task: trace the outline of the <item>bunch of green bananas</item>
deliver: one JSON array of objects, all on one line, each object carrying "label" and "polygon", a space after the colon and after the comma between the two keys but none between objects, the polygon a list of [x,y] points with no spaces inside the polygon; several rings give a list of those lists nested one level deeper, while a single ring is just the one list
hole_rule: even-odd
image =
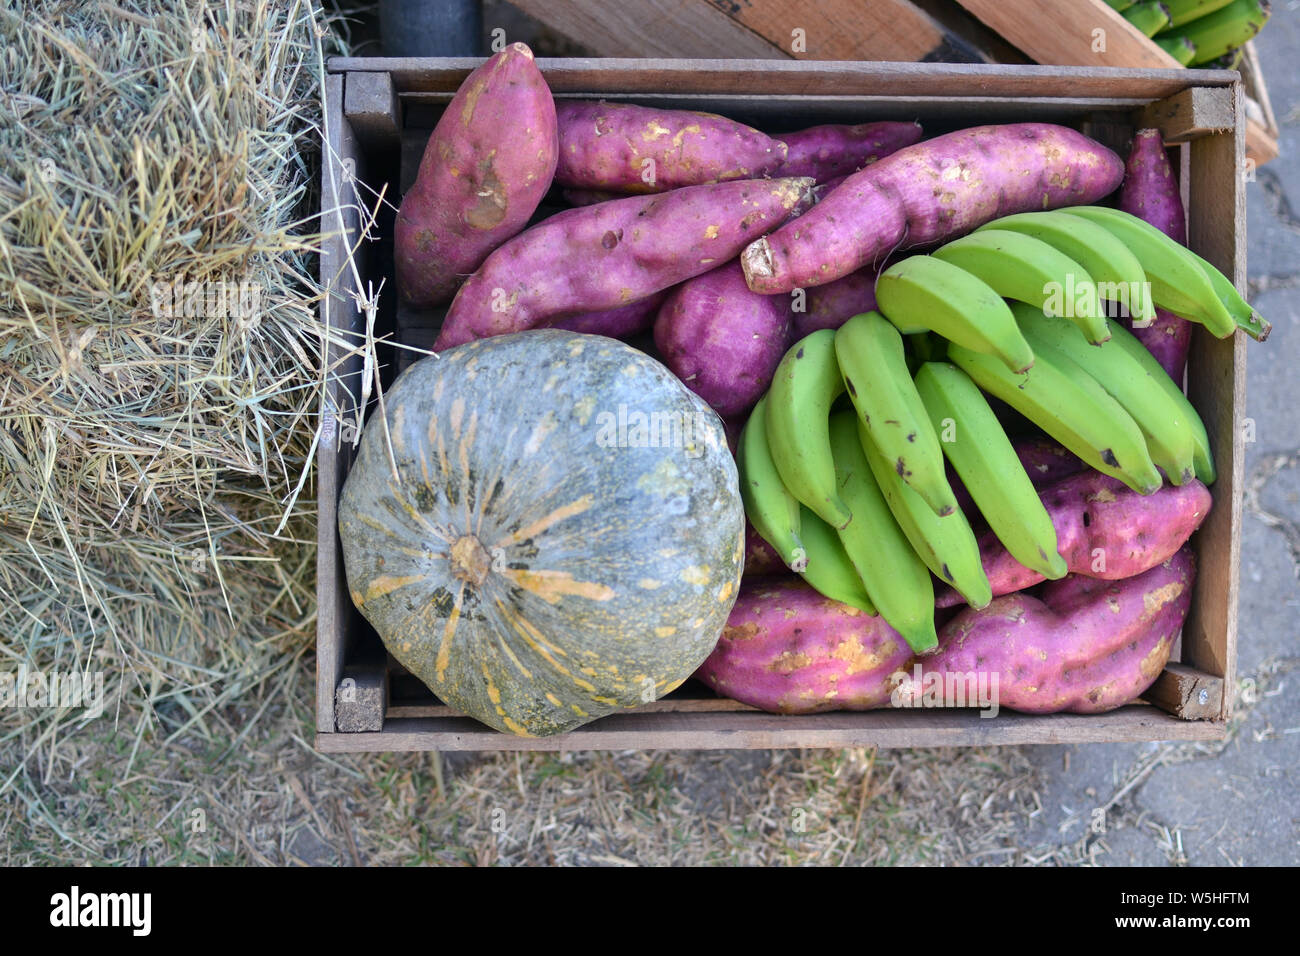
[{"label": "bunch of green bananas", "polygon": [[[1184,66],[1213,66],[1215,61],[1237,52],[1264,27],[1271,13],[1269,0],[1144,0],[1106,0],[1142,33],[1151,38]],[[1236,62],[1230,59],[1223,67],[1235,68]]]},{"label": "bunch of green bananas", "polygon": [[1067,211],[1019,214],[996,221],[927,255],[909,257],[886,270],[877,282],[878,311],[857,315],[837,330],[815,331],[792,346],[741,434],[737,456],[749,522],[786,562],[823,594],[884,618],[919,653],[936,646],[931,572],[979,608],[992,599],[972,526],[957,505],[944,462],[950,463],[993,532],[1017,561],[1053,580],[1066,574],[1052,521],[981,388],[1007,403],[1093,467],[1148,495],[1169,481],[1215,480],[1207,431],[1189,401],[1140,342],[1105,314],[1102,301],[1123,300],[1138,320],[1163,307],[1226,337],[1239,326],[1261,339],[1269,328],[1220,272],[1182,246],[1128,213],[1100,207],[1074,207]]}]

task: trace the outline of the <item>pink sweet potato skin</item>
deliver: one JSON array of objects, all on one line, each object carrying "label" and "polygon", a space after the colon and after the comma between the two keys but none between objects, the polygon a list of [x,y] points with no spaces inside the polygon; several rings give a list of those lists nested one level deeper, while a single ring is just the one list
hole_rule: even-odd
[{"label": "pink sweet potato skin", "polygon": [[[1166,485],[1153,495],[1141,496],[1117,480],[1090,469],[1043,488],[1040,495],[1057,531],[1058,549],[1073,574],[1114,581],[1145,572],[1177,552],[1208,515],[1212,504],[1210,491],[1196,479],[1178,487]],[[1015,561],[990,531],[979,536],[982,562],[995,596],[1009,594],[1042,582],[1044,577]],[[936,607],[948,607],[963,603],[962,597],[946,585],[936,591]]]},{"label": "pink sweet potato skin", "polygon": [[912,655],[905,641],[879,616],[871,617],[850,606],[824,597],[798,577],[745,580],[716,648],[694,675],[721,695],[771,712],[792,714],[837,710],[866,710],[888,705],[891,687],[890,676],[904,667]]},{"label": "pink sweet potato skin", "polygon": [[565,201],[571,206],[580,207],[627,197],[628,193],[613,192],[601,190],[575,189],[563,189],[562,194]]},{"label": "pink sweet potato skin", "polygon": [[634,193],[661,192],[684,186],[758,178],[775,174],[786,160],[787,146],[756,129],[715,114],[680,110],[664,110],[625,104],[583,101],[564,101],[557,105],[560,153],[555,179],[560,186],[578,189]]},{"label": "pink sweet potato skin", "polygon": [[739,262],[735,260],[724,266],[684,282],[669,294],[654,322],[654,342],[666,366],[721,415],[728,418],[746,413],[769,387],[775,369],[792,342],[789,296],[765,296],[752,292],[746,284]]},{"label": "pink sweet potato skin", "polygon": [[874,310],[876,306],[875,288],[877,273],[873,266],[852,273],[826,284],[805,290],[804,311],[792,313],[796,340],[820,329],[837,329],[855,315]]},{"label": "pink sweet potato skin", "polygon": [[653,327],[655,318],[668,292],[663,291],[622,307],[596,312],[583,313],[547,323],[546,327],[623,339],[649,331]]},{"label": "pink sweet potato skin", "polygon": [[780,174],[787,176],[811,176],[820,184],[838,177],[843,177],[920,140],[923,134],[921,126],[914,122],[883,121],[855,125],[833,124],[814,127],[781,136],[789,151],[785,162],[780,169]]},{"label": "pink sweet potato skin", "polygon": [[620,308],[729,262],[754,237],[772,229],[810,201],[812,181],[804,177],[731,182],[681,188],[662,194],[632,197],[559,212],[497,248],[455,295],[434,348],[442,350],[479,338],[519,331],[581,313]]},{"label": "pink sweet potato skin", "polygon": [[966,609],[943,627],[938,652],[921,660],[922,685],[918,686],[914,674],[905,679],[895,698],[914,701],[925,684],[925,675],[972,674],[997,675],[997,705],[1023,713],[1098,713],[1112,710],[1136,699],[1161,673],[1190,606],[1196,567],[1191,549],[1185,547],[1143,573],[1118,581],[1101,581],[1073,575],[1045,587],[1041,599],[1019,594],[997,598],[983,610]]},{"label": "pink sweet potato skin", "polygon": [[469,75],[443,113],[425,149],[415,182],[402,199],[395,225],[396,280],[402,295],[415,304],[434,305],[450,299],[461,279],[475,271],[491,251],[523,229],[549,189],[558,157],[556,114],[551,93],[526,45],[517,42],[496,54]]},{"label": "pink sweet potato skin", "polygon": [[754,291],[770,294],[823,285],[866,266],[893,250],[926,245],[965,233],[997,217],[1013,213],[1091,203],[1113,191],[1123,178],[1123,163],[1114,152],[1072,129],[1052,124],[1028,123],[969,128],[906,147],[850,176],[807,213],[768,236],[754,241],[741,256],[748,283]]},{"label": "pink sweet potato skin", "polygon": [[747,521],[746,523],[745,554],[743,576],[748,577],[762,577],[788,574],[789,570],[776,552],[757,532]]},{"label": "pink sweet potato skin", "polygon": [[[1148,129],[1136,132],[1126,164],[1124,181],[1119,192],[1119,208],[1146,221],[1180,243],[1186,244],[1186,220],[1179,187],[1158,130]],[[1191,323],[1164,310],[1157,309],[1154,320],[1146,327],[1134,327],[1131,322],[1126,323],[1133,333],[1152,353],[1172,379],[1182,385],[1191,336]]]}]

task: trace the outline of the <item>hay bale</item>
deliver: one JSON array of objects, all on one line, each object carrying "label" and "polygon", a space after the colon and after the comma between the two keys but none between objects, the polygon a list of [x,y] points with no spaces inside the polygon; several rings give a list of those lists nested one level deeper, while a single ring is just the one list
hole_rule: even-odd
[{"label": "hay bale", "polygon": [[[254,687],[311,642],[314,617],[314,526],[308,480],[324,369],[315,277],[317,133],[325,22],[309,3],[174,4],[153,0],[115,3],[36,2],[0,14],[0,233],[0,615],[0,670],[97,671],[105,676],[107,713],[131,732],[148,730],[152,701],[181,698],[192,717],[184,730],[207,734],[211,710]],[[44,707],[6,713],[3,730],[22,760],[72,725],[80,710]]]}]

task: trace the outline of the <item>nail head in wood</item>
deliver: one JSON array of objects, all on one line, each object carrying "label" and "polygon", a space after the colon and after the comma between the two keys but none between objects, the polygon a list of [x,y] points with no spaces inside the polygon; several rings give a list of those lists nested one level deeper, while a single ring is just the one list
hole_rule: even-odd
[{"label": "nail head in wood", "polygon": [[1223,685],[1222,679],[1179,663],[1170,663],[1144,695],[1144,699],[1173,715],[1185,720],[1217,719],[1222,705]]}]

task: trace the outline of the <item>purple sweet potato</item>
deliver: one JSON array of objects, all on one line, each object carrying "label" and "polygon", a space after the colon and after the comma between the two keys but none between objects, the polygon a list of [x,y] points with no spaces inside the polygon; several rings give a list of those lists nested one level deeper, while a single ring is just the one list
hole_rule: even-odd
[{"label": "purple sweet potato", "polygon": [[426,147],[415,182],[403,197],[395,223],[396,278],[401,294],[415,304],[432,305],[449,300],[461,280],[478,268],[491,251],[524,229],[551,185],[558,154],[556,113],[552,95],[527,46],[517,42],[491,57],[467,77],[442,115]]},{"label": "purple sweet potato", "polygon": [[564,199],[570,206],[579,207],[628,197],[628,193],[583,189],[565,189],[560,192]]},{"label": "purple sweet potato", "polygon": [[1080,473],[1087,468],[1086,464],[1071,452],[1050,438],[1023,438],[1013,442],[1013,447],[1034,486],[1040,487],[1054,483],[1061,479]]},{"label": "purple sweet potato", "polygon": [[806,177],[752,180],[680,188],[667,193],[627,198],[557,213],[497,248],[460,289],[450,307],[435,347],[440,350],[480,338],[530,329],[548,321],[625,306],[734,259],[747,242],[778,225],[811,200],[812,181]]},{"label": "purple sweet potato", "polygon": [[1115,153],[1075,130],[1051,124],[1027,123],[969,128],[906,147],[852,175],[805,214],[771,234],[754,241],[743,251],[742,262],[750,289],[767,295],[825,284],[871,264],[893,250],[930,244],[967,232],[995,218],[1014,213],[1092,203],[1114,190],[1123,176],[1123,163]]},{"label": "purple sweet potato", "polygon": [[[1119,193],[1119,208],[1146,221],[1180,243],[1186,244],[1186,222],[1180,191],[1158,130],[1149,129],[1137,131],[1126,163],[1124,180]],[[1154,319],[1147,326],[1134,326],[1130,320],[1126,324],[1176,383],[1182,384],[1191,335],[1191,322],[1158,308]]]},{"label": "purple sweet potato", "polygon": [[561,154],[554,178],[560,186],[580,189],[633,193],[661,192],[680,187],[764,177],[776,173],[787,158],[786,145],[753,128],[715,114],[681,110],[669,110],[606,102],[564,101],[557,106]]},{"label": "purple sweet potato", "polygon": [[1000,707],[1026,713],[1101,713],[1134,701],[1162,672],[1189,608],[1195,575],[1194,553],[1186,547],[1141,574],[1118,581],[1100,581],[1073,575],[1044,587],[1041,599],[1019,594],[997,598],[984,609],[963,611],[942,628],[938,652],[919,660],[912,673],[900,679],[893,693],[893,703],[914,706],[952,701],[945,691],[982,681]]},{"label": "purple sweet potato", "polygon": [[667,292],[661,291],[639,301],[614,309],[584,313],[548,322],[545,327],[623,339],[649,331],[652,327]]},{"label": "purple sweet potato", "polygon": [[774,371],[792,342],[789,296],[765,296],[752,292],[746,284],[739,262],[735,260],[724,266],[684,282],[669,294],[654,322],[654,342],[666,366],[721,415],[728,418],[746,413],[769,387]]},{"label": "purple sweet potato", "polygon": [[809,713],[832,710],[866,710],[889,704],[891,675],[903,668],[913,656],[904,639],[878,616],[872,617],[851,606],[824,597],[800,578],[746,579],[716,648],[694,675],[723,696],[777,713]]},{"label": "purple sweet potato", "polygon": [[871,311],[876,308],[875,288],[877,275],[875,267],[870,267],[849,274],[826,284],[804,290],[803,311],[794,311],[793,318],[796,340],[820,329],[837,329],[855,315]]},{"label": "purple sweet potato", "polygon": [[837,177],[845,176],[920,140],[923,134],[921,126],[914,122],[883,121],[856,125],[834,124],[813,127],[778,137],[789,147],[785,163],[780,168],[780,174],[787,176],[811,176],[820,184]]},{"label": "purple sweet potato", "polygon": [[[1090,469],[1041,489],[1040,496],[1056,529],[1059,553],[1065,558],[1070,572],[1093,578],[1115,580],[1140,574],[1173,555],[1202,523],[1213,505],[1210,493],[1203,484],[1195,479],[1177,487],[1167,484],[1154,494],[1144,497],[1113,478]],[[982,562],[995,596],[1009,594],[1042,582],[1044,577],[1016,562],[990,531],[979,537]],[[950,607],[964,601],[949,585],[936,590],[936,607]]]},{"label": "purple sweet potato", "polygon": [[762,577],[780,574],[788,576],[789,570],[778,554],[757,532],[747,521],[746,524],[745,553],[743,576],[748,577]]}]

